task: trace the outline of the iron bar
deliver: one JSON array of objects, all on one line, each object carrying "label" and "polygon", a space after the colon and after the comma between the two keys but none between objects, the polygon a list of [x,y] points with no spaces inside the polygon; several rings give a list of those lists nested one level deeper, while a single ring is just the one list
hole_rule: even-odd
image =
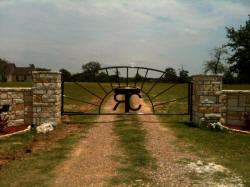
[{"label": "iron bar", "polygon": [[163,105],[173,102],[180,100],[186,99],[188,97],[181,97],[183,98],[179,98],[165,102],[154,105],[155,106]]},{"label": "iron bar", "polygon": [[150,102],[152,107],[153,113],[155,113],[155,110],[152,99],[150,97],[147,93],[142,90],[141,89],[142,93],[143,93],[147,96]]},{"label": "iron bar", "polygon": [[95,82],[100,86],[98,87],[102,87],[101,88],[104,92],[106,95],[108,93],[98,81]]},{"label": "iron bar", "polygon": [[102,98],[91,91],[78,83],[79,82],[73,82],[77,85],[91,94],[100,99],[102,99]]},{"label": "iron bar", "polygon": [[106,72],[109,78],[110,84],[110,85],[113,91],[112,79],[111,81],[110,78],[110,77],[107,69],[106,68]]},{"label": "iron bar", "polygon": [[119,72],[117,67],[116,70],[117,78],[119,87],[120,89],[120,85]]},{"label": "iron bar", "polygon": [[106,91],[96,78],[96,74],[95,76],[95,80],[96,82],[99,86],[104,92],[106,94],[108,93]]},{"label": "iron bar", "polygon": [[139,72],[139,68],[137,68],[137,72],[136,73],[134,86],[136,87],[137,80],[137,76]]},{"label": "iron bar", "polygon": [[127,88],[128,86],[128,66],[127,69],[127,80],[126,78],[127,82]]},{"label": "iron bar", "polygon": [[176,85],[178,84],[176,83],[172,85],[158,94],[151,99],[153,100],[159,96],[163,94],[169,90]]},{"label": "iron bar", "polygon": [[190,84],[188,84],[188,113],[190,113]]},{"label": "iron bar", "polygon": [[87,113],[83,112],[64,112],[63,115],[190,115],[187,113],[89,113],[85,112]]},{"label": "iron bar", "polygon": [[167,72],[163,73],[159,79],[157,79],[157,82],[156,80],[152,87],[148,90],[147,94],[149,94],[151,91],[156,85],[157,83],[158,85],[158,83],[162,77],[166,74],[166,73]]},{"label": "iron bar", "polygon": [[194,83],[190,82],[190,121],[194,120],[193,119],[193,115],[192,117],[193,111],[193,84]]},{"label": "iron bar", "polygon": [[85,101],[81,99],[79,99],[72,97],[64,95],[63,96],[63,97],[73,100],[85,103],[96,106],[100,106],[99,105]]},{"label": "iron bar", "polygon": [[148,68],[143,79],[143,81],[141,87],[141,89],[142,91],[145,81],[146,78],[148,73]]},{"label": "iron bar", "polygon": [[64,96],[63,98],[64,92],[64,82],[62,82],[61,85],[61,116],[63,114],[64,108]]},{"label": "iron bar", "polygon": [[[165,73],[165,71],[163,71],[151,68],[143,67],[139,67],[135,66],[137,67],[129,67],[132,68],[138,68],[142,69],[151,70],[157,72]],[[99,70],[107,69],[118,68],[125,68],[129,66],[116,66],[114,67],[108,67],[100,68]]]},{"label": "iron bar", "polygon": [[104,101],[107,96],[111,93],[112,93],[113,90],[112,90],[108,92],[103,98],[100,103],[98,111],[100,112],[97,114],[101,114],[101,108]]}]

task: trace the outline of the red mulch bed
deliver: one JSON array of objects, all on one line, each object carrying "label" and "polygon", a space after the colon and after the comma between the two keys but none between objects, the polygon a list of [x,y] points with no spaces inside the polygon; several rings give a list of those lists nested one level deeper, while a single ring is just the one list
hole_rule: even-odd
[{"label": "red mulch bed", "polygon": [[14,133],[20,131],[24,130],[29,126],[25,125],[21,125],[23,126],[13,126],[2,129],[2,131],[0,131],[0,136]]},{"label": "red mulch bed", "polygon": [[246,130],[242,128],[244,127],[234,126],[224,125],[227,127],[232,129],[239,130],[243,131],[250,132],[250,130]]}]

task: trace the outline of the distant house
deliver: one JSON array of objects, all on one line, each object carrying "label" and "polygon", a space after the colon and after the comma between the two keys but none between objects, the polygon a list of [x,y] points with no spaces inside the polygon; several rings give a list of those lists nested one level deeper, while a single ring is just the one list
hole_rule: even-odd
[{"label": "distant house", "polygon": [[0,80],[6,79],[7,82],[12,82],[27,81],[32,81],[32,71],[36,70],[35,69],[34,67],[16,67],[15,64],[11,63],[8,63],[6,68],[2,74],[2,76],[0,76]]}]

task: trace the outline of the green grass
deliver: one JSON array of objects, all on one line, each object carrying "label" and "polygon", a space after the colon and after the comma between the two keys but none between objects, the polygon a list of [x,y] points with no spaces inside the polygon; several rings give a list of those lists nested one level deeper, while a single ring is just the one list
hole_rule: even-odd
[{"label": "green grass", "polygon": [[[80,122],[80,124],[73,124],[78,126],[79,130],[78,132],[72,133],[66,136],[62,139],[56,142],[52,149],[49,151],[45,151],[38,154],[31,154],[22,159],[12,160],[7,166],[0,170],[0,186],[49,186],[51,181],[55,175],[53,172],[53,170],[59,163],[68,158],[67,155],[71,151],[73,147],[80,139],[84,138],[84,133],[93,125],[93,121],[97,116],[73,116],[69,119],[73,122],[76,123]],[[29,143],[37,136],[40,136],[36,132],[31,131],[24,134],[16,135],[6,138],[0,140],[0,154],[3,156],[10,154],[23,148]],[[91,95],[80,88],[75,87],[72,83],[65,83],[65,91],[67,95],[78,98],[85,99],[89,101],[95,97]],[[18,87],[31,86],[31,83],[19,82],[17,83],[1,83],[0,86],[13,87]],[[97,86],[92,83],[81,83],[89,89],[93,90],[97,94],[103,94],[101,90],[97,88]],[[65,99],[65,106],[74,104],[77,109],[85,103],[69,100]]]},{"label": "green grass", "polygon": [[[222,165],[228,168],[232,171],[241,176],[242,176],[246,184],[250,186],[250,135],[237,134],[225,132],[218,132],[212,131],[205,129],[200,129],[188,122],[189,120],[189,116],[161,116],[160,119],[165,122],[165,126],[169,127],[173,130],[175,134],[178,139],[177,145],[181,146],[185,144],[189,144],[191,146],[184,146],[183,149],[189,149],[194,152],[198,155],[203,159],[208,161],[212,161]],[[186,88],[183,84],[178,87],[172,89],[172,91],[167,94],[163,95],[160,99],[160,101],[167,101],[173,98],[177,98],[181,96],[185,93]],[[166,110],[178,112],[185,111],[187,103],[183,102],[177,102],[169,106],[164,107],[159,111],[166,111]],[[235,90],[240,89],[250,89],[250,85],[224,85],[222,89],[231,89]],[[163,84],[159,84],[157,89],[151,92],[152,95],[159,93],[160,90],[164,89],[167,86]],[[151,85],[146,85],[147,88]]]},{"label": "green grass", "polygon": [[145,172],[146,169],[156,169],[156,164],[155,160],[151,155],[145,148],[146,138],[145,140],[146,131],[141,129],[142,125],[135,116],[119,116],[119,120],[115,123],[114,130],[115,134],[117,134],[119,139],[119,144],[122,150],[123,156],[116,159],[122,164],[118,169],[118,175],[113,177],[110,182],[111,185],[125,184],[130,185],[136,185],[140,186],[140,184],[145,183],[151,181],[150,177]]},{"label": "green grass", "polygon": [[31,82],[0,82],[0,87],[32,87],[33,85],[33,83]]},{"label": "green grass", "polygon": [[[206,161],[212,161],[229,168],[230,170],[243,177],[244,181],[246,182],[246,186],[250,186],[250,136],[240,134],[236,134],[224,132],[215,132],[204,129],[200,129],[188,123],[189,116],[161,116],[160,119],[166,123],[165,125],[173,130],[177,138],[177,145],[185,149],[189,149],[194,152]],[[49,180],[54,176],[51,172],[58,163],[67,158],[67,154],[78,140],[83,137],[82,133],[77,133],[68,136],[58,142],[56,148],[49,151],[28,157],[23,160],[16,160],[11,162],[9,166],[0,172],[0,186],[9,186],[13,182],[12,186],[40,186],[47,185]],[[125,156],[118,159],[122,165],[119,169],[118,175],[112,178],[111,184],[122,184],[120,183],[133,184],[137,180],[149,181],[150,177],[145,174],[144,170],[156,167],[153,159],[145,148],[145,131],[142,130],[140,122],[134,122],[131,126],[124,122],[130,119],[137,121],[135,116],[128,116],[126,117],[119,117],[120,120],[115,124],[115,132],[119,137],[119,142]],[[0,139],[0,154],[10,153],[23,147],[35,136],[35,132],[28,132],[22,135],[16,135],[6,139]],[[163,102],[182,97],[187,95],[187,84],[180,84],[155,100],[157,102]],[[71,83],[65,83],[65,91],[66,95],[72,96],[90,101],[93,97],[85,91]],[[157,112],[187,112],[187,99],[179,102],[174,103],[158,108]],[[94,120],[95,116],[74,116],[70,120],[83,122],[87,125],[81,124],[80,129],[85,130],[93,123],[86,123]],[[81,83],[102,97],[105,93],[94,83]],[[223,85],[223,89],[230,89],[234,90],[241,89],[250,89],[250,85]],[[157,85],[150,94],[155,95],[171,85],[162,83]],[[31,87],[30,83],[25,83],[0,83],[0,86],[14,87],[18,86],[25,87]],[[65,106],[70,105],[74,105],[77,107],[73,110],[78,110],[83,103],[65,99]],[[146,92],[152,84],[149,83],[144,85]],[[108,91],[108,83],[104,83],[105,87]],[[188,143],[188,147],[182,145]]]},{"label": "green grass", "polygon": [[[101,99],[95,96],[96,95],[102,98],[103,97],[105,96],[105,92],[99,87],[97,83],[78,83],[82,86],[86,88],[95,94],[95,95],[92,94],[75,84],[71,82],[66,82],[64,85],[64,95],[72,97],[78,99],[92,103],[100,103]],[[74,100],[67,98],[65,98],[64,101],[64,110],[68,112],[80,112],[80,106],[86,104],[86,103]],[[110,87],[108,83],[105,83],[101,85],[105,88],[106,91],[110,91],[111,88]],[[99,107],[94,107],[97,108]]]},{"label": "green grass", "polygon": [[27,145],[33,138],[37,136],[36,132],[32,130],[22,134],[19,134],[4,138],[0,138],[0,155],[2,156],[6,156],[12,153],[21,149]]},{"label": "green grass", "polygon": [[250,90],[250,84],[223,84],[222,89],[225,90]]},{"label": "green grass", "polygon": [[[57,142],[53,149],[49,151],[45,151],[38,154],[32,154],[29,156],[27,156],[23,159],[18,159],[11,162],[4,169],[0,170],[0,186],[30,186],[49,186],[51,181],[55,175],[53,172],[53,170],[59,163],[68,158],[68,154],[72,149],[76,142],[77,142],[84,137],[84,134],[91,125],[91,124],[86,123],[78,126],[80,132],[73,133],[66,136],[62,139]],[[14,138],[13,139],[17,138],[17,134]],[[6,139],[6,142],[11,141]],[[30,136],[27,133],[26,136]],[[25,137],[25,135],[22,136]]]}]

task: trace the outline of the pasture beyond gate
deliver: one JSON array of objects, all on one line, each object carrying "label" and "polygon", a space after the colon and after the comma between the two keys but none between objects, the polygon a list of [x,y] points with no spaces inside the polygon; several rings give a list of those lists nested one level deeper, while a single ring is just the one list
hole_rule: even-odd
[{"label": "pasture beyond gate", "polygon": [[[83,73],[77,75],[68,80],[63,80],[62,85],[62,115],[190,115],[190,119],[192,120],[192,83],[188,80],[181,79],[175,75],[167,73],[163,71],[150,68],[140,67],[118,66],[116,67],[108,67],[102,68],[93,74],[89,74],[87,75]],[[151,112],[143,113],[143,105],[134,106],[131,100],[132,97],[137,97],[137,99],[143,99],[151,105]],[[112,111],[105,111],[103,105],[111,96],[115,102]],[[125,106],[118,111],[117,108],[120,106]],[[80,107],[84,105],[86,107]]]}]

